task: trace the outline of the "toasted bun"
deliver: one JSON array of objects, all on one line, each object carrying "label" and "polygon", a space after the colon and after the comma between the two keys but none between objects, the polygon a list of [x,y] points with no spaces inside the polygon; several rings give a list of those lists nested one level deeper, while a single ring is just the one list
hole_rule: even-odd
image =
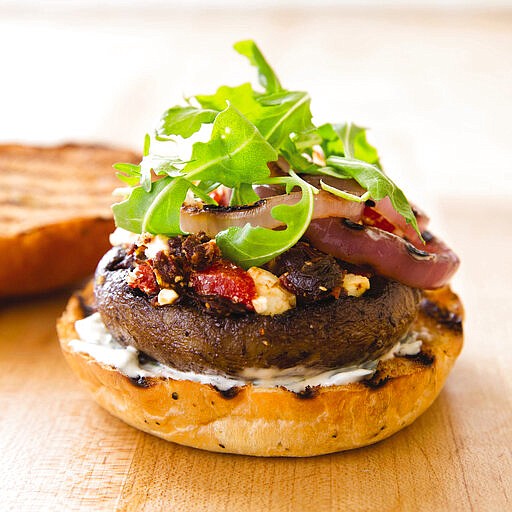
[{"label": "toasted bun", "polygon": [[346,385],[317,388],[300,395],[281,388],[265,388],[248,385],[224,394],[209,385],[163,378],[145,378],[134,382],[115,369],[101,364],[88,356],[70,350],[69,342],[77,337],[73,323],[84,316],[84,304],[91,300],[91,286],[82,293],[72,297],[57,326],[63,352],[71,367],[92,393],[97,402],[115,416],[141,430],[180,444],[218,452],[263,456],[311,456],[362,447],[384,439],[411,423],[430,406],[439,393],[462,347],[462,306],[457,296],[447,288],[427,293],[413,329],[426,329],[430,334],[429,341],[423,343],[421,353],[412,357],[400,357],[381,362],[371,380]]},{"label": "toasted bun", "polygon": [[121,184],[114,176],[112,164],[118,162],[135,162],[140,159],[131,151],[98,146],[69,144],[55,147],[36,147],[17,145],[0,145],[0,217],[3,229],[0,235],[0,298],[40,293],[63,287],[91,274],[99,259],[109,246],[108,235],[114,228],[110,206],[113,201],[111,192],[113,188]]}]

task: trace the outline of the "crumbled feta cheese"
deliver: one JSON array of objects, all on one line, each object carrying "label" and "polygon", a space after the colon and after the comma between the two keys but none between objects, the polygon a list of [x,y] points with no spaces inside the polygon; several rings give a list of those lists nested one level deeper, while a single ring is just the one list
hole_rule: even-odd
[{"label": "crumbled feta cheese", "polygon": [[129,245],[136,242],[139,237],[139,235],[118,227],[110,234],[109,239],[110,243],[113,247],[120,245]]},{"label": "crumbled feta cheese", "polygon": [[169,238],[163,235],[153,235],[149,242],[143,243],[146,245],[145,254],[148,259],[153,259],[159,251],[163,251],[167,253],[169,252],[169,246],[168,244]]},{"label": "crumbled feta cheese", "polygon": [[364,276],[355,274],[348,273],[344,276],[342,285],[345,290],[349,296],[359,297],[366,291],[370,288],[370,283],[368,278]]},{"label": "crumbled feta cheese", "polygon": [[282,287],[277,276],[263,269],[256,267],[252,267],[247,271],[256,285],[257,297],[251,301],[256,313],[264,315],[271,315],[280,314],[296,306],[296,296]]},{"label": "crumbled feta cheese", "polygon": [[166,305],[173,304],[179,297],[178,293],[175,291],[171,289],[165,289],[165,288],[160,290],[159,295],[158,293],[157,301],[159,305]]},{"label": "crumbled feta cheese", "polygon": [[136,234],[121,228],[117,228],[114,232],[110,234],[110,242],[112,246],[127,246],[131,244],[135,244],[139,246],[145,245],[145,254],[148,259],[154,258],[159,251],[169,252],[169,244],[168,246],[169,237],[162,235],[155,235],[148,233]]}]

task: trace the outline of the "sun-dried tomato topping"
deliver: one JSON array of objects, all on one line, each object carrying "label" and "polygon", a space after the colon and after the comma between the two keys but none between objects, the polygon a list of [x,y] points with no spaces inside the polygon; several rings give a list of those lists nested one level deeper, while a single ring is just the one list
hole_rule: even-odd
[{"label": "sun-dried tomato topping", "polygon": [[392,233],[396,233],[400,235],[402,233],[397,233],[398,230],[396,226],[395,226],[379,213],[371,207],[365,206],[363,214],[363,223],[367,225],[373,226],[388,232]]},{"label": "sun-dried tomato topping", "polygon": [[252,301],[256,296],[256,288],[253,280],[248,273],[241,268],[227,261],[219,261],[202,271],[193,272],[190,277],[190,282],[198,294],[203,295],[214,295],[226,298],[235,303],[242,303],[249,309],[253,310]]},{"label": "sun-dried tomato topping", "polygon": [[140,263],[135,268],[128,276],[128,285],[132,288],[137,288],[149,295],[153,295],[159,292],[159,288],[154,273],[149,264],[145,263]]}]

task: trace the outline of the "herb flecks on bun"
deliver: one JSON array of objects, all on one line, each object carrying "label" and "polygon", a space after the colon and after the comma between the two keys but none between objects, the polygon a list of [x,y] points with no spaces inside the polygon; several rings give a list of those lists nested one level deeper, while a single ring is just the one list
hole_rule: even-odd
[{"label": "herb flecks on bun", "polygon": [[367,141],[365,130],[351,123],[314,125],[307,92],[285,90],[254,42],[245,40],[234,47],[258,69],[259,85],[221,86],[214,94],[194,96],[166,111],[153,137],[146,136],[141,164],[115,164],[119,177],[128,187],[113,209],[117,227],[111,238],[113,248],[101,260],[89,289],[72,299],[58,327],[67,360],[103,406],[132,425],[172,441],[209,450],[256,455],[304,456],[349,449],[379,441],[415,420],[436,398],[462,346],[462,306],[447,286],[460,261],[451,249],[427,230],[429,219],[383,171],[376,149]]}]

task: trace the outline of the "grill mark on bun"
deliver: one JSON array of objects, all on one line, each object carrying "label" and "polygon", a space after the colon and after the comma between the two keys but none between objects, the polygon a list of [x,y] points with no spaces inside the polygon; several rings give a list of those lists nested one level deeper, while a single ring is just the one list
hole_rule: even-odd
[{"label": "grill mark on bun", "polygon": [[427,299],[423,299],[420,304],[422,312],[443,326],[455,332],[461,333],[463,332],[462,319],[459,315],[447,309],[440,306],[436,303]]},{"label": "grill mark on bun", "polygon": [[[56,223],[58,224],[81,218],[92,220],[96,217],[104,222],[111,218],[110,206],[112,188],[120,186],[111,170],[112,162],[119,161],[137,163],[140,159],[139,155],[127,150],[78,144],[46,147],[0,144],[0,216],[3,222],[3,236],[14,236]],[[37,187],[32,186],[37,181]]]},{"label": "grill mark on bun", "polygon": [[236,386],[232,386],[232,387],[225,390],[220,390],[217,386],[213,386],[214,389],[224,398],[228,400],[235,398],[239,393],[240,391],[240,387]]},{"label": "grill mark on bun", "polygon": [[320,389],[320,386],[311,386],[307,385],[305,389],[299,392],[294,392],[297,398],[302,399],[312,399],[316,397],[319,393]]},{"label": "grill mark on bun", "polygon": [[152,381],[152,380],[142,376],[139,376],[135,377],[127,377],[127,378],[135,387],[146,389],[151,387],[155,384]]},{"label": "grill mark on bun", "polygon": [[391,375],[383,375],[381,371],[377,370],[370,379],[362,380],[361,383],[370,389],[375,390],[383,387],[387,382],[391,380]]},{"label": "grill mark on bun", "polygon": [[424,366],[431,366],[434,362],[435,358],[436,357],[431,354],[429,354],[423,351],[421,351],[417,354],[413,355],[406,355],[405,357],[410,360],[414,361],[423,365]]}]

